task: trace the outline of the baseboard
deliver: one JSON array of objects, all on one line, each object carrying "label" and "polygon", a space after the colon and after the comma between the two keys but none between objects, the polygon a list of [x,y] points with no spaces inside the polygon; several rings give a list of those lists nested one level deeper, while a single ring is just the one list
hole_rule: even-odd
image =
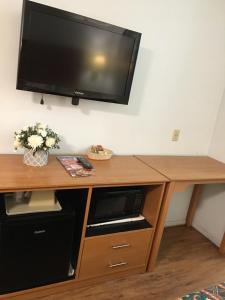
[{"label": "baseboard", "polygon": [[192,226],[202,234],[206,237],[213,243],[217,246],[220,247],[220,245],[221,241],[210,234],[203,226],[196,222],[195,223],[194,221]]},{"label": "baseboard", "polygon": [[173,226],[184,225],[186,222],[185,218],[184,220],[170,220],[166,221],[165,226],[166,227],[172,227]]}]

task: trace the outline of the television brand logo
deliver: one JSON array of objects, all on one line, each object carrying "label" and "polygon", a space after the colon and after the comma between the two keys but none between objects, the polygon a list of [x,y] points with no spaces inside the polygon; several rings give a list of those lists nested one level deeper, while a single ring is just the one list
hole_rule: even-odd
[{"label": "television brand logo", "polygon": [[73,92],[77,95],[84,95],[84,93],[83,92],[75,91]]}]

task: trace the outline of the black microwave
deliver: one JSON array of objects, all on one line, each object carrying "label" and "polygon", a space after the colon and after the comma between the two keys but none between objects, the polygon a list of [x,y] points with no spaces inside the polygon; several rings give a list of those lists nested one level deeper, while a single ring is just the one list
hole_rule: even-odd
[{"label": "black microwave", "polygon": [[112,221],[126,218],[137,217],[141,212],[145,196],[145,191],[143,187],[118,187],[114,188],[97,188],[93,190],[90,207],[88,221],[88,225],[95,224]]}]

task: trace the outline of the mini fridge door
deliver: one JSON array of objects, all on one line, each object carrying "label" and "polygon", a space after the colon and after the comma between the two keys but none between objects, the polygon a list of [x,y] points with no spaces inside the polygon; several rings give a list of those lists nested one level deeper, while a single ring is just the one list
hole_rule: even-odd
[{"label": "mini fridge door", "polygon": [[52,217],[34,218],[19,218],[18,220],[9,218],[1,224],[1,238],[0,284],[0,289],[1,293],[10,292],[33,287],[56,282],[68,279],[68,274],[72,252],[72,247],[75,219],[74,215],[64,216],[56,215]]}]

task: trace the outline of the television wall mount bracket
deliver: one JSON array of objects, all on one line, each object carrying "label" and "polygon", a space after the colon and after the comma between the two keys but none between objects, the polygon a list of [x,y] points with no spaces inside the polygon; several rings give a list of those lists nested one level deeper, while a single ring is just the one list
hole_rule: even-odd
[{"label": "television wall mount bracket", "polygon": [[73,96],[72,99],[72,105],[79,105],[79,102],[80,98],[76,96]]}]

